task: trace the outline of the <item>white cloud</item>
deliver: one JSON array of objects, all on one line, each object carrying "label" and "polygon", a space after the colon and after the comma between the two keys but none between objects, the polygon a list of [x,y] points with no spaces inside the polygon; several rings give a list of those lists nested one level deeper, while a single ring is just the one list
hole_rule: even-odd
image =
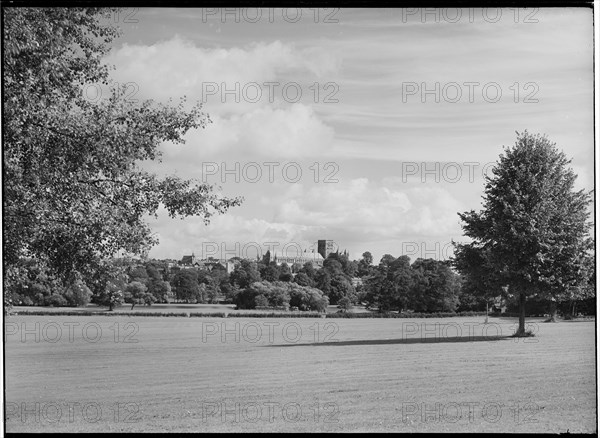
[{"label": "white cloud", "polygon": [[199,178],[203,162],[220,162],[224,160],[232,166],[234,162],[244,163],[255,160],[259,162],[283,160],[306,157],[323,156],[332,149],[335,134],[333,129],[322,122],[311,107],[300,104],[295,104],[288,107],[275,109],[268,107],[258,108],[245,114],[226,117],[217,116],[212,118],[213,122],[204,129],[190,131],[186,136],[186,145],[164,144],[161,148],[163,152],[163,169],[176,169],[179,175]]},{"label": "white cloud", "polygon": [[[403,163],[495,162],[504,145],[511,146],[515,140],[514,130],[546,133],[573,161],[573,167],[580,176],[578,186],[593,187],[592,91],[591,12],[566,9],[541,10],[536,24],[515,23],[508,9],[500,23],[489,23],[479,17],[473,24],[465,18],[459,23],[405,23],[387,10],[364,11],[341,10],[339,25],[302,26],[270,23],[223,26],[221,34],[185,14],[166,21],[164,11],[139,22],[143,32],[130,38],[129,44],[115,50],[107,61],[116,64],[115,78],[121,82],[135,81],[139,86],[138,98],[163,99],[187,95],[188,101],[202,100],[202,83],[226,83],[229,89],[250,82],[298,82],[303,87],[303,99],[295,105],[282,99],[280,85],[272,103],[265,95],[256,103],[216,95],[208,98],[204,108],[215,122],[206,129],[188,133],[186,146],[165,146],[163,169],[188,177],[200,177],[202,162],[226,162],[229,168],[236,162],[303,161],[304,178],[299,185],[281,181],[281,165],[274,184],[225,183],[226,194],[246,196],[245,204],[214,220],[209,227],[192,218],[180,222],[158,220],[155,228],[163,238],[155,253],[180,257],[183,252],[199,251],[202,239],[230,242],[269,241],[313,241],[319,238],[333,239],[357,257],[367,249],[378,259],[384,253],[400,254],[403,242],[445,242],[462,239],[456,212],[479,208],[483,185],[480,173],[471,182],[465,173],[456,185],[421,180],[420,174],[403,181]],[[414,82],[427,85],[468,82],[499,83],[503,92],[501,101],[493,104],[483,99],[480,86],[473,104],[465,97],[457,104],[422,100],[417,94],[403,103],[402,82]],[[314,103],[309,85],[334,81],[339,86],[335,104],[322,102],[326,92],[321,86],[321,102]],[[339,164],[339,184],[322,184],[329,160]],[[523,103],[529,81],[538,85],[537,103]],[[311,163],[319,161],[320,183],[311,184]],[[519,102],[514,101],[514,83],[519,83]]]},{"label": "white cloud", "polygon": [[[297,243],[303,248],[307,248],[319,238],[334,239],[342,249],[352,246],[357,251],[375,250],[379,247],[388,247],[392,241],[399,251],[403,242],[421,242],[424,237],[442,242],[449,242],[451,238],[459,239],[461,234],[456,213],[465,209],[446,189],[420,186],[400,188],[370,181],[365,178],[358,178],[343,184],[332,184],[306,187],[296,184],[286,187],[271,197],[272,205],[276,205],[273,220],[244,218],[244,205],[225,215],[214,217],[209,226],[204,226],[201,220],[192,218],[176,223],[163,215],[152,226],[160,234],[161,244],[153,251],[178,258],[195,250],[197,256],[206,250],[208,242],[230,253],[243,251],[257,243],[265,252],[270,242],[279,242],[279,248],[286,244]],[[181,242],[186,242],[185,247],[181,247]],[[253,197],[245,202],[253,202]]]},{"label": "white cloud", "polygon": [[315,186],[306,191],[303,196],[296,196],[283,202],[275,215],[276,220],[283,222],[319,226],[327,226],[354,238],[358,235],[385,238],[424,234],[444,236],[456,231],[452,221],[448,221],[448,217],[455,216],[461,207],[460,203],[452,197],[448,191],[442,188],[422,187],[415,187],[400,189],[370,182],[365,178],[358,178],[342,184]]},{"label": "white cloud", "polygon": [[[235,101],[236,95],[223,95],[225,89],[235,91],[236,83],[240,84],[240,90],[237,94],[242,97],[242,88],[251,81],[261,85],[265,82],[280,80],[286,78],[300,82],[307,80],[306,86],[311,85],[309,79],[318,79],[337,70],[340,64],[335,54],[318,47],[297,49],[292,45],[283,43],[277,40],[269,43],[258,42],[250,44],[246,47],[216,48],[205,48],[196,46],[193,42],[175,35],[172,39],[160,42],[153,45],[136,45],[126,44],[110,53],[106,60],[108,64],[114,64],[117,69],[112,75],[121,82],[134,82],[138,84],[140,97],[164,101],[171,97],[187,96],[189,100],[203,100],[203,84],[213,83],[217,84],[218,92],[213,96],[208,85],[204,85],[205,101],[209,103],[218,103],[222,95],[231,105],[208,105],[211,111],[221,112],[225,109],[240,112],[255,104],[246,102],[242,99],[238,105]],[[269,104],[268,88],[265,88],[258,104]],[[281,98],[281,87],[273,94]]]},{"label": "white cloud", "polygon": [[304,249],[309,247],[311,242],[304,239],[303,234],[311,227],[259,219],[247,219],[233,212],[224,215],[215,216],[207,227],[200,218],[189,218],[183,221],[168,218],[166,214],[160,214],[159,219],[150,221],[154,230],[158,232],[160,244],[151,251],[150,256],[175,258],[180,259],[182,255],[194,253],[199,257],[204,258],[210,256],[221,257],[225,252],[228,258],[235,256],[245,256],[254,257],[259,250],[264,253],[267,249],[274,248],[280,251],[285,246],[289,247],[290,254],[294,253],[298,247]]},{"label": "white cloud", "polygon": [[[216,154],[239,158],[249,153],[274,159],[301,157],[328,150],[334,137],[334,130],[323,122],[308,102],[312,99],[312,91],[308,89],[314,80],[339,68],[336,55],[318,47],[298,48],[277,40],[269,43],[257,42],[244,47],[218,48],[204,48],[176,35],[171,39],[151,45],[136,45],[126,44],[111,53],[107,60],[108,64],[115,64],[117,68],[113,75],[120,83],[135,82],[139,90],[134,97],[141,99],[150,98],[161,101],[186,95],[188,102],[202,101],[205,92],[204,110],[209,113],[213,122],[207,128],[188,132],[186,146],[164,145],[164,166],[177,169],[181,173],[191,170],[196,175],[204,158]],[[245,99],[244,85],[250,83],[277,82],[283,85],[274,87],[273,100],[270,99],[268,87],[262,87],[261,98],[256,102]],[[283,86],[291,81],[299,83],[304,99],[296,104],[283,96]],[[234,90],[239,83],[239,95],[221,95],[224,89]],[[206,95],[209,90],[208,82],[216,83],[217,95]],[[247,93],[253,98],[255,89],[249,87]],[[292,89],[287,96],[295,94]]]}]

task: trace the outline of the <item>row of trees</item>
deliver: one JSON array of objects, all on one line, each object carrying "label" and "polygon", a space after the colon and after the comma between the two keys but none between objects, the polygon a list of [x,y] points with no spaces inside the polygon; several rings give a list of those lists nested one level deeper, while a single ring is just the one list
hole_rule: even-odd
[{"label": "row of trees", "polygon": [[11,294],[12,298],[16,304],[23,305],[64,306],[84,306],[88,304],[92,296],[92,292],[89,288],[79,276],[75,276],[74,280],[68,285],[64,284],[47,270],[40,266],[32,260],[21,260],[19,263],[19,268],[23,274],[21,281],[14,285]]},{"label": "row of trees", "polygon": [[73,281],[66,283],[62,279],[41,266],[33,260],[21,261],[20,269],[25,273],[23,280],[14,287],[12,294],[12,298],[17,305],[66,306],[78,307],[85,306],[91,302],[101,305],[113,306],[122,304],[123,302],[132,304],[132,308],[137,304],[144,304],[149,305],[155,302],[168,302],[174,298],[170,283],[165,280],[154,264],[148,263],[143,266],[131,266],[122,260],[113,260],[110,265],[113,272],[108,272],[103,276],[98,276],[94,279],[84,279],[82,275],[75,273]]},{"label": "row of trees", "polygon": [[242,292],[250,293],[256,283],[287,284],[293,284],[310,289],[318,290],[322,295],[326,296],[330,304],[337,304],[339,300],[345,297],[356,301],[356,291],[352,283],[351,273],[356,272],[351,267],[358,263],[348,261],[347,254],[331,254],[324,262],[323,269],[315,269],[312,263],[308,262],[303,265],[288,266],[285,262],[278,266],[275,261],[271,260],[268,250],[266,255],[259,261],[239,260],[233,272],[228,275],[226,271],[217,266],[210,271],[202,269],[181,269],[174,274],[171,280],[175,299],[188,302],[215,302],[220,298],[234,302],[247,303],[243,298],[240,302],[237,297]]},{"label": "row of trees", "polygon": [[316,269],[310,261],[301,266],[295,265],[291,267],[284,263],[279,266],[273,261],[269,261],[269,251],[258,263],[242,259],[230,276],[230,282],[235,290],[244,290],[256,282],[263,281],[273,282],[277,281],[286,282],[294,282],[301,286],[319,289],[329,300],[330,304],[337,304],[339,300],[346,297],[356,301],[356,291],[352,283],[352,277],[356,270],[357,262],[351,262],[347,254],[331,253],[324,262],[322,269]]},{"label": "row of trees", "polygon": [[285,310],[294,309],[305,311],[313,311],[324,312],[329,304],[329,299],[318,289],[307,286],[302,286],[296,283],[279,281],[271,282],[265,281],[253,282],[250,286],[238,292],[235,296],[234,301],[238,308],[248,309],[259,308],[276,308]]},{"label": "row of trees", "polygon": [[[372,265],[373,258],[370,252],[365,252],[359,261],[349,261],[347,254],[332,253],[325,261],[323,269],[315,269],[311,263],[289,267],[285,263],[279,266],[265,258],[260,261],[240,260],[230,276],[224,267],[216,264],[211,270],[191,268],[187,269],[169,268],[166,262],[153,260],[140,265],[121,259],[112,260],[113,273],[107,272],[103,281],[97,279],[88,287],[80,277],[66,287],[32,261],[26,262],[27,280],[20,284],[15,294],[16,303],[22,305],[84,306],[91,302],[111,308],[126,303],[132,306],[176,301],[190,303],[216,303],[222,300],[234,303],[240,308],[273,307],[285,308],[296,307],[301,310],[321,310],[329,304],[336,304],[344,310],[362,302],[372,309],[380,311],[450,312],[470,310],[481,311],[496,297],[503,297],[511,312],[518,308],[518,302],[505,286],[494,289],[481,289],[481,277],[457,273],[453,268],[461,260],[445,261],[418,259],[411,264],[409,256],[394,257],[388,254],[384,255],[377,266]],[[566,300],[556,302],[539,295],[530,297],[530,310],[537,314],[552,312],[551,305],[573,313],[578,305],[585,309],[589,306],[581,300],[594,296],[595,274],[589,276],[585,294],[573,296]],[[349,273],[355,273],[363,281],[355,288]],[[472,263],[481,270],[482,263]],[[480,283],[473,282],[473,278],[478,278]],[[299,294],[306,298],[296,299]]]},{"label": "row of trees", "polygon": [[[188,302],[215,302],[217,298],[226,299],[244,308],[263,307],[267,306],[260,296],[258,305],[254,298],[263,294],[272,306],[281,307],[286,305],[267,298],[283,294],[287,287],[301,286],[318,291],[332,304],[345,308],[361,303],[383,312],[409,310],[420,312],[451,312],[457,310],[486,310],[485,298],[477,295],[475,291],[462,292],[462,277],[454,271],[450,262],[430,259],[418,259],[411,265],[409,256],[402,256],[397,259],[390,255],[385,255],[377,266],[373,266],[373,258],[370,252],[365,252],[359,261],[351,261],[346,253],[333,253],[328,256],[321,269],[315,269],[311,263],[291,267],[284,263],[278,266],[266,255],[261,261],[241,260],[229,277],[224,270],[215,269],[211,271],[190,269],[183,269],[173,275],[172,283],[175,299]],[[262,286],[272,292],[265,294],[256,293]],[[362,285],[354,286],[352,278],[361,278]],[[276,294],[272,288],[278,289]]]},{"label": "row of trees", "polygon": [[380,311],[397,311],[410,310],[418,312],[454,312],[458,307],[460,302],[461,286],[460,276],[451,269],[449,262],[418,258],[411,266],[409,257],[404,255],[396,258],[388,254],[383,257],[378,267],[371,270],[372,274],[367,277],[364,287],[364,298],[369,307],[378,309]]}]

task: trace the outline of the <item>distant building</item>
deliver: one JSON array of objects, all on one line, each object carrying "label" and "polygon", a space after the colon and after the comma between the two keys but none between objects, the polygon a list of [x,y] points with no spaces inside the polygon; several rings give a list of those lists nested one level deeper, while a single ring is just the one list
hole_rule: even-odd
[{"label": "distant building", "polygon": [[192,255],[184,255],[179,263],[180,266],[186,268],[195,267],[199,267],[200,265],[199,261],[198,261],[195,256],[193,252]]},{"label": "distant building", "polygon": [[[228,274],[234,271],[235,267],[241,261],[238,259],[230,259],[229,261],[221,260],[211,257],[201,260],[197,258],[193,252],[192,255],[184,255],[181,260],[177,264],[176,269],[185,269],[194,268],[212,271],[217,266],[225,268]],[[169,268],[174,267],[170,263]]]},{"label": "distant building", "polygon": [[[319,269],[323,267],[323,263],[329,254],[335,251],[335,244],[333,240],[318,240],[318,245],[317,252],[308,252],[305,250],[304,254],[292,256],[280,256],[276,254],[272,255],[272,260],[279,266],[285,262],[291,268],[295,265],[304,266],[307,262],[312,264],[315,269]],[[237,265],[239,265],[242,259],[238,257],[234,257],[226,261],[217,259],[210,257],[204,260],[200,260],[196,258],[194,252],[190,255],[184,255],[181,260],[177,264],[177,268],[182,269],[195,268],[211,270],[218,265],[224,267],[228,274],[232,273]],[[255,260],[250,261],[257,264]],[[169,268],[173,267],[170,263]]]},{"label": "distant building", "polygon": [[324,258],[322,259],[326,259],[329,254],[333,252],[334,252],[334,241],[332,240],[318,240],[317,245],[318,249],[318,253]]},{"label": "distant building", "polygon": [[225,267],[227,271],[228,274],[230,274],[234,271],[236,266],[240,265],[241,259],[231,259],[225,262],[221,262],[221,265]]},{"label": "distant building", "polygon": [[290,256],[280,256],[276,255],[274,258],[276,265],[279,266],[283,263],[285,263],[291,267],[296,263],[303,265],[308,262],[312,263],[313,267],[317,268],[322,268],[324,259],[321,254],[317,253],[305,253],[304,255]]}]

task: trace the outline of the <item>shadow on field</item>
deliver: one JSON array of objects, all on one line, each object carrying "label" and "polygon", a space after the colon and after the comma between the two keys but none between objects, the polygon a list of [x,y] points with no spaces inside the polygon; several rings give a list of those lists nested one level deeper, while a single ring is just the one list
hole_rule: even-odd
[{"label": "shadow on field", "polygon": [[276,345],[271,344],[266,347],[289,347],[312,346],[332,346],[375,345],[398,344],[425,344],[448,343],[481,342],[487,342],[505,340],[515,340],[510,336],[474,336],[470,337],[445,337],[423,338],[397,339],[384,339],[362,340],[336,341],[297,344],[289,343]]}]

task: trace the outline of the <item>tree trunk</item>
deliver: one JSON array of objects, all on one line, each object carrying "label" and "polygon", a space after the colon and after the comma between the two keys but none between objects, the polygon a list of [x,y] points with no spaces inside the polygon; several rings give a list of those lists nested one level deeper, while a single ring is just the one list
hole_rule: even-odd
[{"label": "tree trunk", "polygon": [[557,314],[557,305],[556,301],[551,301],[550,308],[550,315],[549,322],[556,322]]},{"label": "tree trunk", "polygon": [[135,305],[135,303],[132,303],[131,309],[129,310],[133,310],[133,309]]},{"label": "tree trunk", "polygon": [[488,318],[489,314],[489,303],[486,299],[486,313],[485,324],[488,324],[489,320]]},{"label": "tree trunk", "polygon": [[109,304],[109,311],[113,311],[113,306],[114,306],[112,302]]},{"label": "tree trunk", "polygon": [[525,307],[526,297],[524,292],[520,292],[519,301],[519,327],[517,332],[516,335],[521,336],[525,334]]}]

